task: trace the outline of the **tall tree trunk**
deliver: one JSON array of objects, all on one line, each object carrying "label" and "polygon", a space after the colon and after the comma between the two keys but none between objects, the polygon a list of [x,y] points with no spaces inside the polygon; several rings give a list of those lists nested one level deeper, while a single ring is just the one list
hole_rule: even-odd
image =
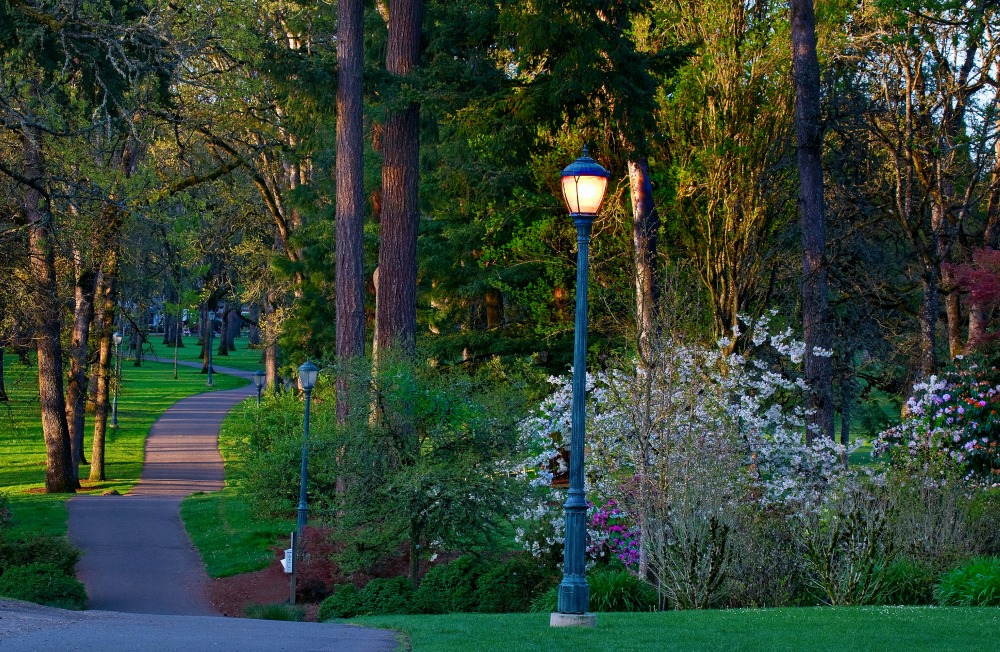
[{"label": "tall tree trunk", "polygon": [[218,344],[218,348],[216,352],[216,356],[227,356],[232,347],[230,345],[229,332],[232,319],[232,305],[226,301],[222,312],[219,314],[220,326],[220,332],[217,338]]},{"label": "tall tree trunk", "polygon": [[[265,345],[264,356],[264,361],[267,390],[273,393],[279,392],[278,377],[278,348],[276,338],[273,332],[263,332]],[[277,293],[272,292],[265,297],[264,306],[265,320],[269,320],[276,311],[278,298]]]},{"label": "tall tree trunk", "polygon": [[[364,5],[362,0],[340,0],[338,8],[337,56],[338,60],[336,182],[336,354],[343,363],[365,354],[365,290],[363,234],[364,227],[363,130],[363,23]],[[343,423],[348,413],[348,387],[346,372],[337,379],[337,421]]]},{"label": "tall tree trunk", "polygon": [[796,112],[795,119],[800,190],[799,201],[803,248],[802,310],[805,347],[805,379],[810,388],[809,406],[812,410],[807,430],[807,442],[817,435],[834,438],[834,407],[831,357],[816,354],[816,349],[832,350],[832,338],[828,299],[822,164],[821,155],[822,135],[820,108],[820,81],[816,42],[814,9],[812,0],[791,0],[791,31],[796,99],[795,104]]},{"label": "tall tree trunk", "polygon": [[651,359],[649,347],[651,339],[655,336],[656,308],[658,301],[658,286],[655,268],[659,222],[659,217],[653,201],[647,158],[643,156],[638,156],[628,162],[633,219],[633,239],[635,270],[636,302],[636,319],[638,335],[638,348],[640,360],[645,364]]},{"label": "tall tree trunk", "polygon": [[[418,190],[419,142],[419,105],[412,104],[387,116],[384,130],[383,143],[381,236],[378,265],[379,270],[376,291],[376,329],[374,339],[374,352],[398,346],[405,352],[414,352],[416,335],[416,288],[417,266],[416,255],[419,220]],[[423,0],[399,0],[390,7],[386,56],[386,69],[394,77],[409,75],[419,63],[423,7]]]},{"label": "tall tree trunk", "polygon": [[0,402],[8,402],[9,398],[6,391],[4,376],[4,347],[0,345]]},{"label": "tall tree trunk", "polygon": [[43,178],[44,162],[41,131],[36,127],[24,126],[22,132],[25,176],[35,185],[26,187],[23,208],[28,227],[30,266],[33,282],[31,289],[38,364],[39,396],[43,434],[46,447],[46,493],[62,493],[75,491],[72,473],[71,443],[66,417],[61,336],[61,307],[55,263],[55,243],[53,218],[47,200],[37,188]]},{"label": "tall tree trunk", "polygon": [[227,324],[226,336],[227,340],[227,345],[230,351],[236,351],[235,341],[239,336],[242,328],[241,303],[230,304],[230,309],[228,313],[229,317]]},{"label": "tall tree trunk", "polygon": [[94,315],[94,300],[96,273],[91,269],[78,269],[75,291],[75,312],[74,325],[71,337],[70,370],[68,378],[66,399],[67,403],[67,419],[70,430],[72,469],[75,486],[79,487],[79,464],[87,463],[83,449],[88,379],[87,374],[88,364],[87,360],[90,330]]},{"label": "tall tree trunk", "polygon": [[97,384],[95,397],[94,426],[92,445],[90,474],[89,478],[92,482],[106,480],[105,465],[106,439],[112,382],[112,334],[114,326],[117,295],[118,250],[116,241],[108,249],[97,279],[94,302],[98,358],[96,374]]},{"label": "tall tree trunk", "polygon": [[248,344],[249,348],[258,348],[261,344],[262,339],[261,334],[260,322],[261,316],[261,307],[259,301],[250,305],[250,318],[252,322],[249,327]]},{"label": "tall tree trunk", "polygon": [[939,311],[939,304],[938,291],[939,283],[937,266],[929,264],[925,270],[922,281],[922,288],[923,292],[919,315],[920,327],[920,379],[925,380],[937,372],[936,335],[936,329]]}]

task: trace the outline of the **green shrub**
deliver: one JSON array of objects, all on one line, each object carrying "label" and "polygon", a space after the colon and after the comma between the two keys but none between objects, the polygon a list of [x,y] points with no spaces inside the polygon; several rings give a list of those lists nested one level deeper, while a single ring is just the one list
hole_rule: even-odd
[{"label": "green shrub", "polygon": [[68,609],[82,609],[86,607],[87,596],[83,585],[73,577],[69,576],[58,566],[48,563],[35,563],[27,565],[8,568],[0,578],[0,596]]},{"label": "green shrub", "polygon": [[588,581],[591,593],[590,603],[592,611],[607,612],[626,612],[651,611],[656,609],[658,602],[657,592],[651,585],[625,569],[601,569],[590,574]]},{"label": "green shrub", "polygon": [[305,610],[301,607],[285,604],[249,604],[244,611],[244,615],[248,618],[268,620],[289,621],[303,621],[305,618]]},{"label": "green shrub", "polygon": [[478,579],[475,596],[478,603],[477,611],[487,613],[504,613],[525,612],[530,610],[533,597],[547,590],[557,582],[558,569],[545,562],[540,561],[525,553],[519,553],[504,561],[498,562]]},{"label": "green shrub", "polygon": [[465,555],[449,563],[432,567],[424,576],[414,596],[414,608],[421,613],[438,614],[476,611],[479,605],[479,597],[476,590],[480,577],[489,570],[487,564],[480,558],[470,555]]},{"label": "green shrub", "polygon": [[[590,612],[626,612],[651,611],[657,609],[658,599],[656,590],[649,584],[625,569],[614,569],[609,568],[593,570],[587,579],[590,590]],[[558,587],[554,587],[548,591],[538,596],[531,604],[531,612],[554,612],[558,610]]]},{"label": "green shrub", "polygon": [[886,569],[884,603],[892,605],[907,605],[911,606],[932,604],[934,587],[937,574],[932,566],[906,558],[901,558],[890,563]]},{"label": "green shrub", "polygon": [[934,598],[941,606],[1000,606],[1000,557],[978,557],[943,575],[934,590]]},{"label": "green shrub", "polygon": [[976,493],[968,505],[966,515],[971,536],[978,551],[984,554],[993,555],[1000,554],[1000,528],[996,527],[1000,520],[1000,488],[991,488]]},{"label": "green shrub", "polygon": [[82,553],[64,537],[57,537],[42,535],[37,535],[21,539],[10,539],[0,538],[0,575],[6,570],[15,567],[41,563],[50,564],[58,568],[65,574],[71,576],[75,575],[76,565]]},{"label": "green shrub", "polygon": [[408,577],[396,577],[394,578],[379,578],[371,580],[359,593],[359,615],[380,615],[397,614],[402,615],[416,613],[416,608],[414,604],[414,591]]},{"label": "green shrub", "polygon": [[322,602],[318,612],[318,621],[323,622],[337,618],[350,618],[360,614],[361,600],[359,590],[352,584],[335,586],[333,592]]}]

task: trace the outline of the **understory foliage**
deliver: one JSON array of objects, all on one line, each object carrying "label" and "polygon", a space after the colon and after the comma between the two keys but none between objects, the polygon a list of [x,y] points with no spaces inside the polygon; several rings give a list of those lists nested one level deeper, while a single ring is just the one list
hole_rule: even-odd
[{"label": "understory foliage", "polygon": [[[587,459],[588,495],[597,503],[591,517],[592,557],[615,557],[655,583],[662,608],[704,608],[722,603],[732,576],[734,528],[738,528],[741,510],[779,509],[811,514],[820,509],[829,491],[843,481],[845,448],[822,437],[807,445],[804,435],[805,414],[799,399],[806,386],[794,373],[804,350],[787,329],[779,332],[772,324],[776,313],[751,323],[744,338],[737,332],[714,348],[691,343],[666,326],[642,363],[629,360],[588,376]],[[542,497],[530,515],[536,523],[519,531],[522,539],[535,554],[550,554],[561,541],[562,520],[548,515],[553,531],[543,537],[536,521],[561,501],[545,490],[554,476],[564,472],[565,457],[561,452],[569,444],[572,395],[571,378],[552,378],[556,390],[522,426],[535,456],[531,462]],[[746,354],[732,352],[738,339],[751,347]]]},{"label": "understory foliage", "polygon": [[87,597],[84,587],[75,577],[76,566],[81,554],[66,538],[37,535],[20,538],[11,538],[7,532],[12,515],[5,495],[0,493],[0,596],[68,609],[82,609],[86,607]]},{"label": "understory foliage", "polygon": [[[511,460],[519,457],[517,378],[508,377],[501,368],[488,368],[475,376],[459,371],[444,372],[383,354],[376,367],[369,358],[343,371],[350,389],[339,397],[351,406],[346,421],[336,423],[337,392],[324,373],[313,391],[308,444],[310,524],[322,524],[336,543],[335,559],[343,572],[370,572],[388,558],[408,557],[413,568],[443,551],[481,549],[495,539],[512,512],[522,510],[524,485],[509,469]],[[240,491],[263,511],[292,513],[297,503],[302,434],[302,398],[288,392],[266,399],[261,410],[247,409],[229,431],[238,441],[237,481]]]}]

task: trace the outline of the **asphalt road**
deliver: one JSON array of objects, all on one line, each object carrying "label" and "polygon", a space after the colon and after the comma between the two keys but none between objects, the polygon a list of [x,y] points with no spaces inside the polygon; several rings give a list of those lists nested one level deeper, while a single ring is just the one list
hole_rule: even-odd
[{"label": "asphalt road", "polygon": [[300,623],[202,616],[149,615],[100,611],[71,612],[20,602],[0,599],[0,652],[199,652],[203,651],[254,652],[306,651],[315,652],[389,652],[399,648],[393,633],[339,624]]}]

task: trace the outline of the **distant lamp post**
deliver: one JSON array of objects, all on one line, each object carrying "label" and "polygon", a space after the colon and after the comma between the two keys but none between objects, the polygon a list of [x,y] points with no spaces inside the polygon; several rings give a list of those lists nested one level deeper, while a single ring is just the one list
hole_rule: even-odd
[{"label": "distant lamp post", "polygon": [[309,424],[311,393],[316,381],[319,370],[313,363],[307,361],[298,368],[300,385],[305,394],[304,427],[302,447],[300,485],[297,525],[297,538],[301,544],[303,531],[307,521],[307,471]]},{"label": "distant lamp post", "polygon": [[213,370],[212,358],[213,354],[214,321],[217,314],[213,311],[209,311],[207,315],[208,325],[208,345],[207,386],[212,386],[213,382],[212,378]]},{"label": "distant lamp post", "polygon": [[266,377],[264,372],[259,369],[252,373],[252,380],[257,392],[257,405],[259,408],[261,401],[261,394],[266,382]]},{"label": "distant lamp post", "polygon": [[120,346],[123,339],[121,333],[115,332],[112,337],[115,350],[114,373],[114,389],[112,409],[112,418],[111,427],[118,428],[118,416],[117,412],[118,398],[118,387],[120,383],[121,375],[121,351]]},{"label": "distant lamp post", "polygon": [[577,228],[577,282],[573,376],[569,490],[565,504],[565,532],[563,577],[558,590],[558,612],[551,615],[550,626],[595,626],[595,616],[587,613],[589,606],[589,588],[586,578],[586,514],[588,506],[585,498],[584,477],[586,361],[588,322],[588,298],[589,247],[592,224],[602,204],[609,180],[609,172],[588,156],[584,146],[583,155],[562,171],[561,181],[564,200]]}]

